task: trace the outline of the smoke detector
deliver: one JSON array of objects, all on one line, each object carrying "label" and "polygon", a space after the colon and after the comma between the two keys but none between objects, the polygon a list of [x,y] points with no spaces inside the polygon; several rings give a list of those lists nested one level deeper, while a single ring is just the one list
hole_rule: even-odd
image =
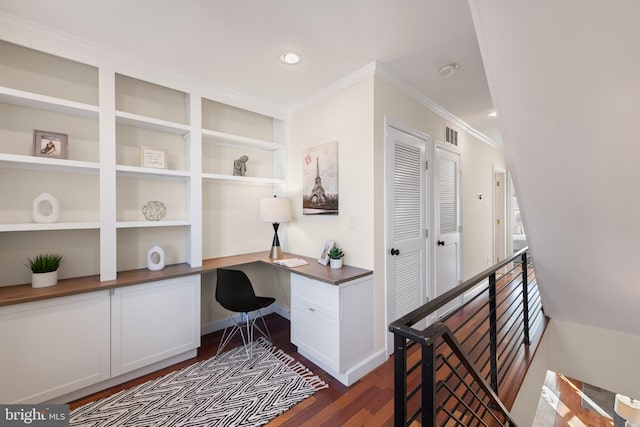
[{"label": "smoke detector", "polygon": [[441,76],[445,77],[453,75],[456,73],[458,68],[459,68],[459,64],[455,63],[448,63],[443,65],[439,68],[439,72]]}]

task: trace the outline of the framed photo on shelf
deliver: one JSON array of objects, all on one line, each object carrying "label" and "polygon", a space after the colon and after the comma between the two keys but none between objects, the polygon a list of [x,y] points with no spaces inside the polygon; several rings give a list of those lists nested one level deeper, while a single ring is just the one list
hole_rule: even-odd
[{"label": "framed photo on shelf", "polygon": [[140,151],[139,162],[141,167],[164,169],[168,168],[167,167],[167,159],[168,155],[167,150],[146,146],[140,146]]},{"label": "framed photo on shelf", "polygon": [[328,254],[330,250],[331,249],[335,246],[335,242],[330,240],[326,240],[324,244],[321,255],[320,256],[317,260],[317,262],[323,265],[328,265],[329,261],[329,256]]},{"label": "framed photo on shelf", "polygon": [[34,156],[64,159],[68,159],[68,135],[66,134],[52,132],[39,130],[34,130],[33,143],[33,148]]}]

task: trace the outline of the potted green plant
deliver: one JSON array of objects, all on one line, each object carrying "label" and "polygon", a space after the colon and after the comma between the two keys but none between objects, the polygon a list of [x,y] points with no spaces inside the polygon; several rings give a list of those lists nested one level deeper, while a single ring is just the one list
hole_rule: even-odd
[{"label": "potted green plant", "polygon": [[334,247],[329,251],[328,255],[330,259],[330,264],[331,268],[333,268],[337,269],[342,268],[342,259],[344,255],[342,248]]},{"label": "potted green plant", "polygon": [[63,255],[59,254],[41,254],[33,258],[29,258],[26,265],[32,271],[32,287],[37,288],[51,286],[57,284],[57,271],[62,262]]}]

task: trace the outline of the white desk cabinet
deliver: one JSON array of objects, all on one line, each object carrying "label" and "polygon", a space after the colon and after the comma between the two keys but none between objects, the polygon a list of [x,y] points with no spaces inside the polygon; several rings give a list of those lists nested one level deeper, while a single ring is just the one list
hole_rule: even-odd
[{"label": "white desk cabinet", "polygon": [[355,371],[372,356],[374,350],[373,317],[373,276],[368,276],[337,285],[330,284],[291,273],[291,341],[298,347],[298,351],[344,384],[349,385],[360,377]]},{"label": "white desk cabinet", "polygon": [[96,292],[0,307],[0,377],[3,385],[0,389],[0,402],[7,404],[41,402],[110,378],[109,356],[110,340],[110,298],[108,290]]},{"label": "white desk cabinet", "polygon": [[117,376],[199,347],[200,343],[200,275],[194,275],[114,289],[111,304],[111,376]]}]

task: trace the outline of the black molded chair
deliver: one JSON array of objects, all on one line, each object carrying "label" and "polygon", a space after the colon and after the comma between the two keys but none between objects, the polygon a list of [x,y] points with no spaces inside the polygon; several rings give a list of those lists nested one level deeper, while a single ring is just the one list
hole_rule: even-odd
[{"label": "black molded chair", "polygon": [[[252,355],[252,344],[254,337],[254,329],[258,330],[265,338],[272,342],[270,334],[261,312],[262,309],[267,307],[275,302],[275,298],[256,296],[252,284],[245,273],[237,270],[217,269],[216,300],[226,309],[242,316],[239,322],[232,313],[230,323],[224,330],[217,352],[218,355],[234,336],[239,331],[242,338],[245,350],[250,359]],[[264,330],[256,323],[258,318],[262,319]],[[246,335],[243,329],[246,328]]]}]

